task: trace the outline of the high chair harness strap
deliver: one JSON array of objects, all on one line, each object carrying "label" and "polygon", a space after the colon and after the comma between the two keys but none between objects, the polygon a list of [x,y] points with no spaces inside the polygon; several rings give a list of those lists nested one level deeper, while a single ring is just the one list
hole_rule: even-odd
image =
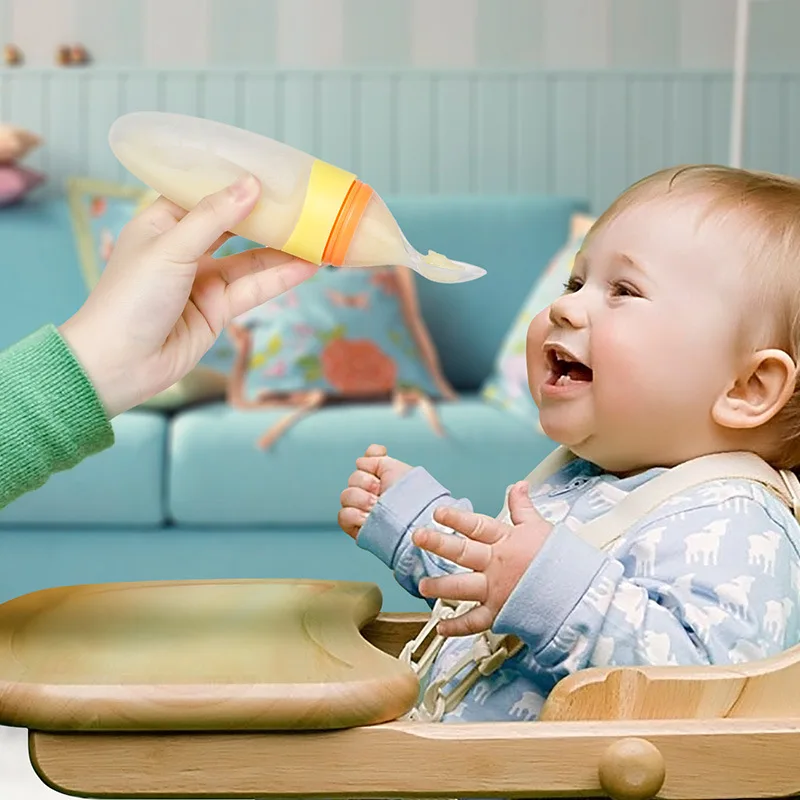
[{"label": "high chair harness strap", "polygon": [[[792,471],[776,470],[755,454],[743,452],[731,452],[703,456],[670,468],[630,493],[608,512],[578,528],[575,533],[585,541],[602,550],[608,550],[638,521],[675,495],[704,483],[722,479],[743,479],[759,483],[771,491],[790,508],[796,520],[800,521],[800,481]],[[463,657],[429,684],[424,693],[420,704],[407,715],[408,719],[438,721],[446,713],[453,711],[480,677],[491,674],[506,660],[520,651],[524,645],[513,636],[495,634],[488,630],[476,637],[474,644]],[[441,620],[463,614],[478,603],[438,600],[433,608],[430,620],[415,639],[408,643],[399,656],[417,672],[420,680],[427,674],[444,642],[444,637],[437,634],[416,662],[412,658]],[[533,487],[543,483],[576,457],[566,447],[558,447],[527,476],[526,480]],[[507,497],[498,519],[509,522]],[[454,679],[465,670],[465,674],[453,684]]]},{"label": "high chair harness strap", "polygon": [[[770,490],[791,509],[796,519],[800,522],[800,482],[793,472],[786,470],[776,470],[755,454],[744,452],[729,452],[702,456],[671,468],[631,492],[608,512],[579,528],[576,532],[581,538],[601,549],[605,549],[625,534],[632,525],[670,498],[703,483],[721,479],[743,479],[760,483]],[[576,457],[568,449],[559,447],[539,464],[526,478],[531,486],[540,485]],[[508,506],[507,499],[498,518],[508,521]]]}]

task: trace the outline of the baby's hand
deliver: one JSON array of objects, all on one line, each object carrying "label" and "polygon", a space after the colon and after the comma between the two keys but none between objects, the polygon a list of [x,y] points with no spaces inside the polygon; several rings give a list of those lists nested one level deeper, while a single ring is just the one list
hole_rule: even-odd
[{"label": "baby's hand", "polygon": [[356,460],[357,470],[352,473],[348,481],[348,486],[341,494],[340,499],[342,508],[338,515],[338,523],[345,532],[355,540],[361,527],[380,496],[412,469],[410,465],[388,456],[386,448],[380,445],[369,445],[364,456]]},{"label": "baby's hand", "polygon": [[511,519],[510,525],[480,514],[442,505],[433,513],[435,521],[464,535],[458,536],[421,528],[413,532],[412,541],[419,547],[452,562],[470,571],[423,579],[419,584],[420,595],[429,598],[442,598],[457,601],[476,601],[480,604],[463,614],[439,623],[437,630],[442,636],[461,636],[489,630],[501,609],[543,545],[552,528],[538,513],[529,499],[527,482],[520,482],[511,489],[507,500]]}]

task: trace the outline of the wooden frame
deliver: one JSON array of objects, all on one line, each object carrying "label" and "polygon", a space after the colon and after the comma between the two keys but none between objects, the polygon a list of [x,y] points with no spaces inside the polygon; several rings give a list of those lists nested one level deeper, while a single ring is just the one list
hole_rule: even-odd
[{"label": "wooden frame", "polygon": [[673,722],[577,723],[488,723],[457,725],[410,723],[391,723],[330,733],[200,734],[30,734],[31,761],[42,780],[63,793],[95,797],[341,797],[567,797],[608,795],[619,800],[642,800],[656,796],[669,800],[711,800],[784,797],[800,792],[800,768],[795,759],[800,743],[800,728],[796,723],[746,720],[696,721]]},{"label": "wooden frame", "polygon": [[[508,797],[609,796],[618,800],[712,800],[784,797],[800,793],[800,767],[794,758],[800,747],[800,647],[777,657],[736,667],[590,669],[561,681],[546,703],[540,722],[448,724],[396,722],[331,732],[223,733],[30,733],[31,761],[41,779],[61,793],[93,797],[383,797]],[[382,614],[362,629],[362,635],[379,649],[394,655],[421,630],[426,614]]]}]

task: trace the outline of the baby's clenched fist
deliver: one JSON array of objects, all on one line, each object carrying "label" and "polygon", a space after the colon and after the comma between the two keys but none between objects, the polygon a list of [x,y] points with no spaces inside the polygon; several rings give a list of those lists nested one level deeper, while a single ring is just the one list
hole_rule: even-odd
[{"label": "baby's clenched fist", "polygon": [[364,456],[356,460],[356,471],[351,474],[346,489],[341,493],[340,500],[342,508],[338,515],[338,523],[345,533],[355,539],[361,527],[380,496],[412,469],[410,465],[388,456],[386,448],[380,445],[369,445]]}]

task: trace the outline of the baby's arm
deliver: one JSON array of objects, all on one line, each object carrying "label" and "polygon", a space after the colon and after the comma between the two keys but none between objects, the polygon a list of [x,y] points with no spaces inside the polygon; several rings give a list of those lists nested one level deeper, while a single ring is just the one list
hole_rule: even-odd
[{"label": "baby's arm", "polygon": [[687,494],[686,504],[665,508],[627,536],[615,559],[594,549],[562,525],[556,527],[497,617],[494,631],[517,634],[528,646],[532,664],[564,675],[589,666],[724,664],[769,656],[786,648],[786,632],[794,629],[795,576],[800,574],[798,552],[786,529],[791,523],[779,501],[761,489],[741,482],[707,485]]},{"label": "baby's arm", "polygon": [[420,549],[411,540],[412,531],[420,527],[440,527],[433,519],[433,513],[438,506],[447,505],[470,511],[472,507],[468,499],[456,499],[423,468],[414,467],[380,496],[357,536],[357,544],[375,555],[392,569],[398,582],[411,594],[419,597],[419,583],[422,578],[462,572],[464,569],[449,561]]}]

